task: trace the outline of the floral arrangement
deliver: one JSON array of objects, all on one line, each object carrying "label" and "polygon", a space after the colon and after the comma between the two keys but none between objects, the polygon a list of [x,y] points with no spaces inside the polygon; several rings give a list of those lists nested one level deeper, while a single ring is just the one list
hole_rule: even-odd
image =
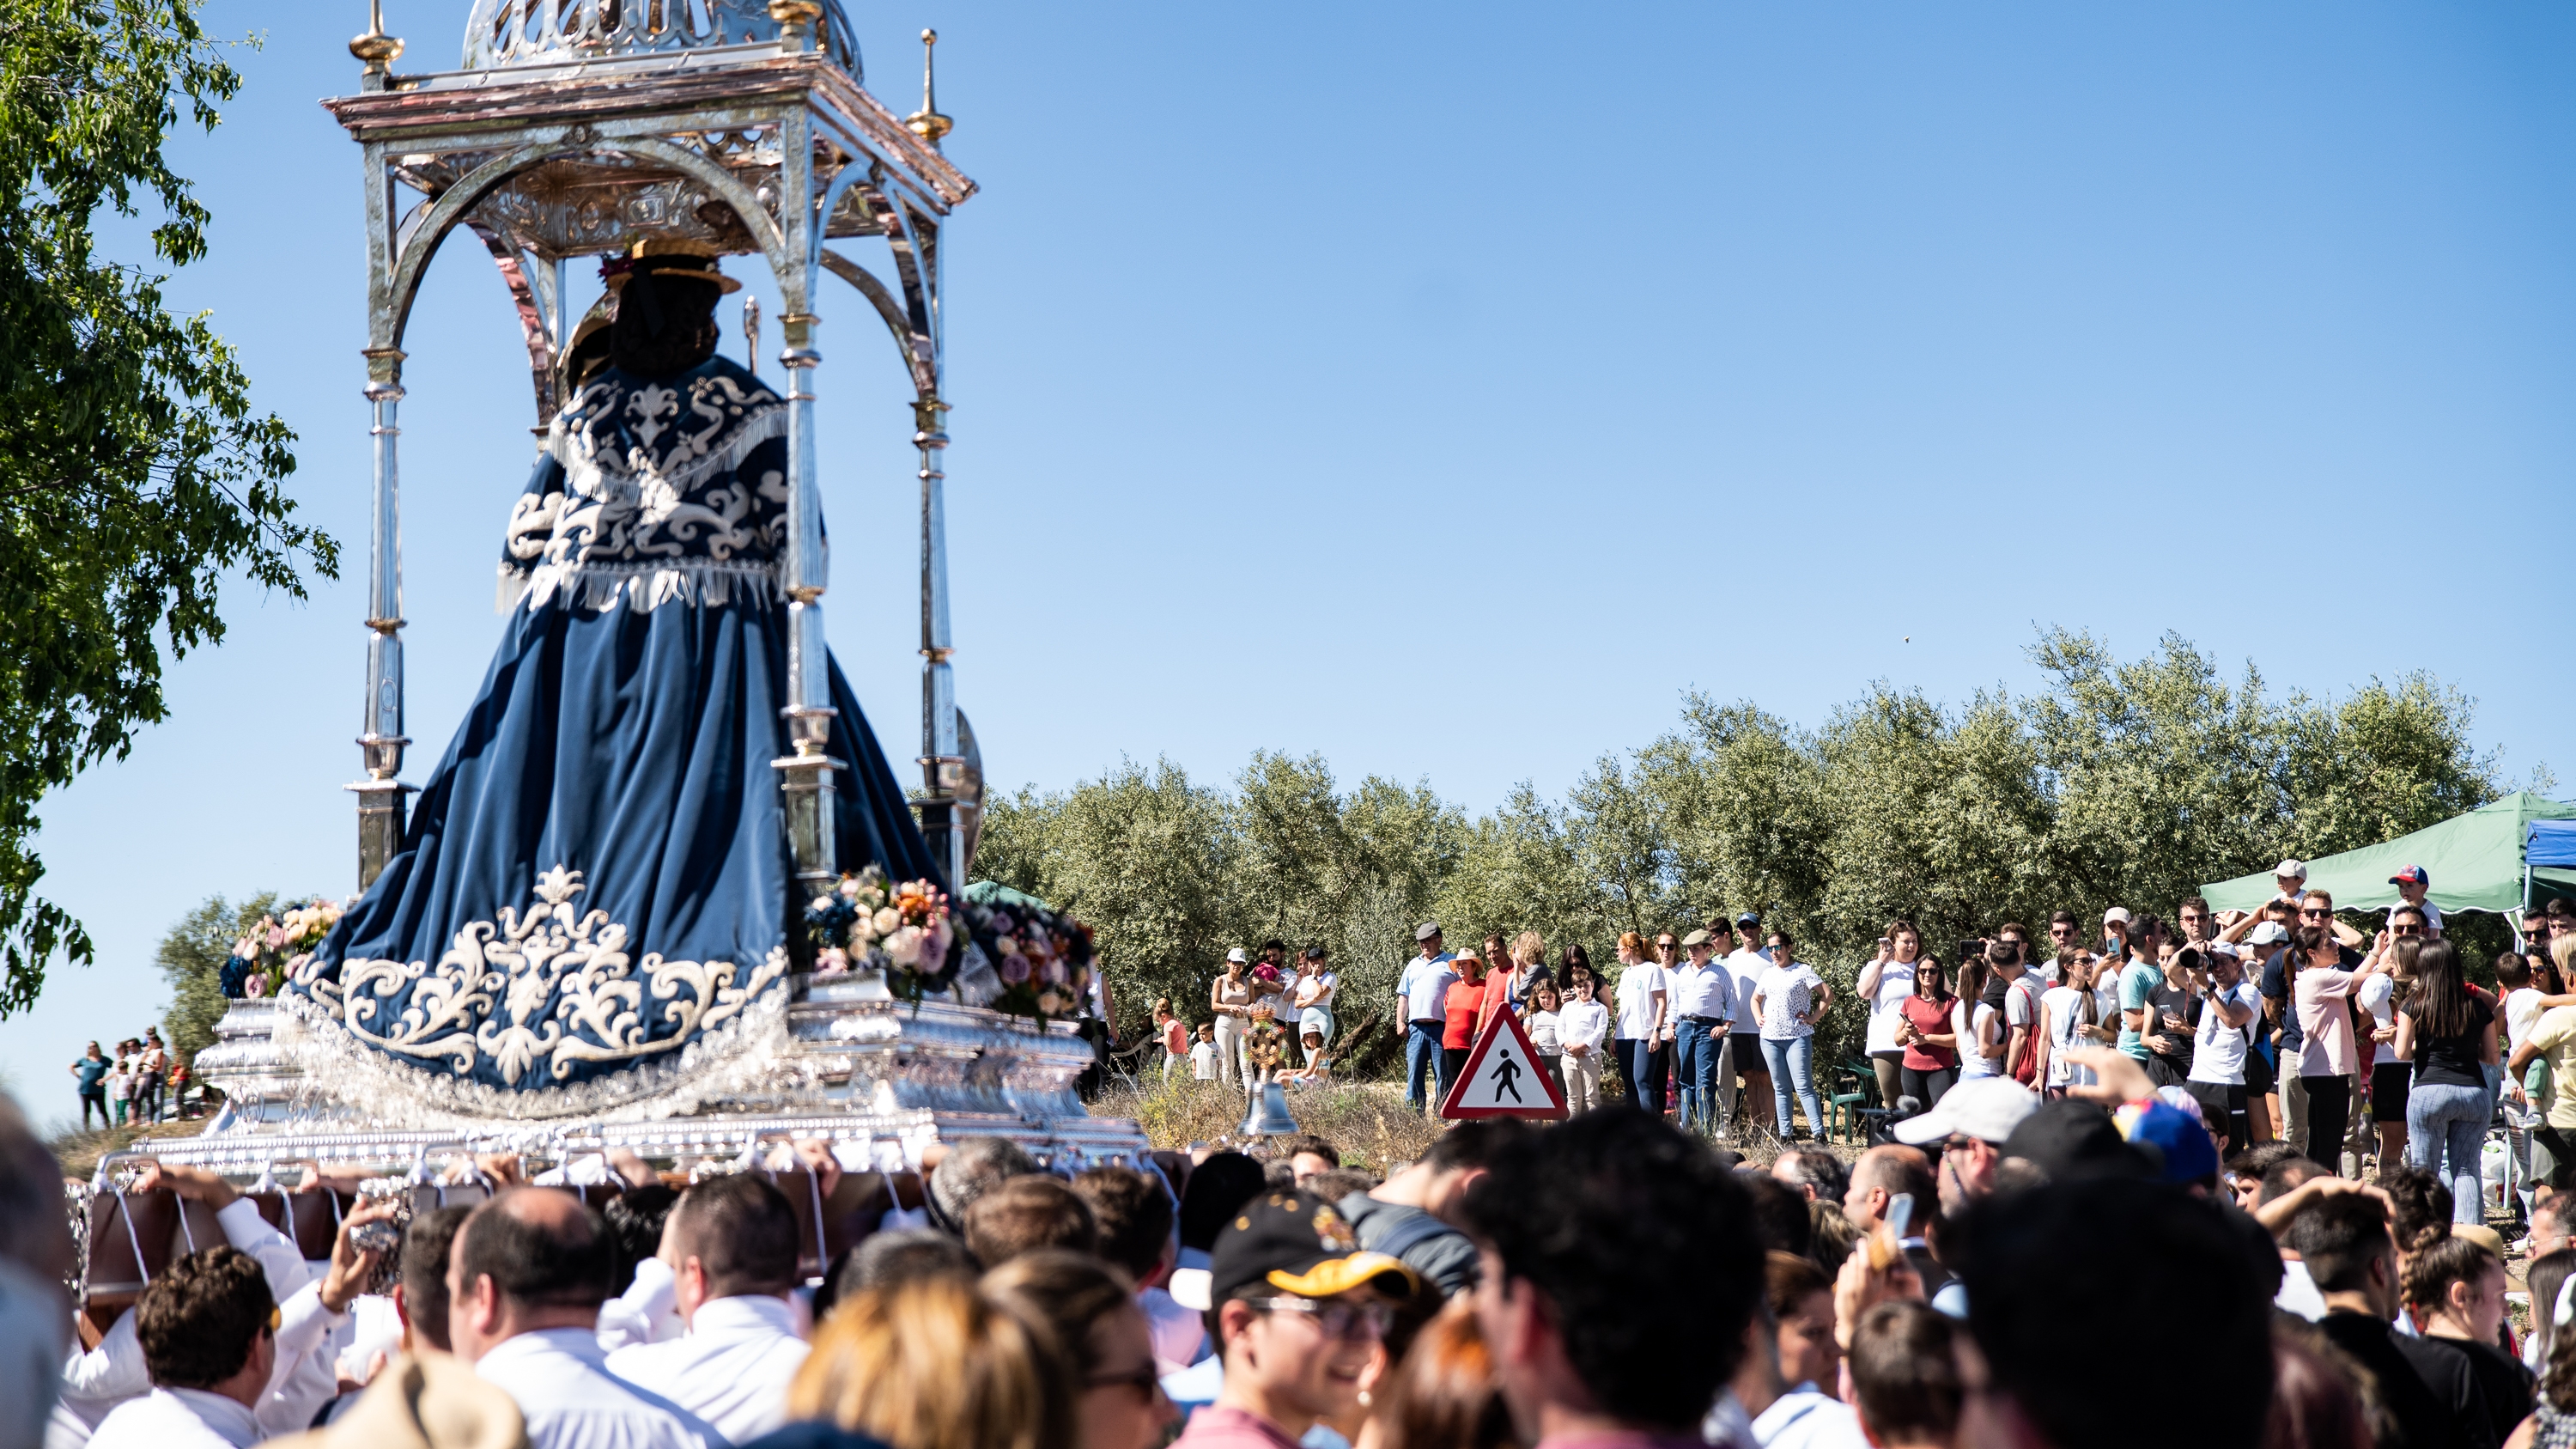
[{"label": "floral arrangement", "polygon": [[834,892],[813,899],[806,916],[818,974],[837,974],[857,969],[885,972],[890,981],[900,978],[910,983],[912,996],[946,989],[956,981],[962,953],[948,897],[927,879],[889,886],[881,869],[871,865],[864,873],[844,876]]},{"label": "floral arrangement", "polygon": [[1004,988],[992,1005],[1003,1011],[1047,1019],[1085,1014],[1093,960],[1092,936],[1089,928],[1061,913],[1026,905],[978,911],[993,943],[997,974]]},{"label": "floral arrangement", "polygon": [[1093,955],[1090,929],[1061,914],[1021,900],[989,908],[970,902],[954,902],[930,880],[889,885],[881,869],[872,865],[864,873],[845,875],[834,892],[811,901],[805,916],[818,975],[879,971],[896,993],[913,1000],[959,987],[961,998],[1012,1014],[1047,1019],[1080,1015],[1085,1008]]},{"label": "floral arrangement", "polygon": [[220,991],[227,999],[262,998],[290,972],[301,966],[355,900],[336,902],[318,899],[261,918],[233,947],[219,974]]}]

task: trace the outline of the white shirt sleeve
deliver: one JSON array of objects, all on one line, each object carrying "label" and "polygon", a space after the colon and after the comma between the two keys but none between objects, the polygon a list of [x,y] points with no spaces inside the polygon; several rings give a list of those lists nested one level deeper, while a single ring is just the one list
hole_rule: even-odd
[{"label": "white shirt sleeve", "polygon": [[146,1393],[152,1387],[137,1337],[135,1309],[129,1307],[121,1312],[96,1349],[70,1353],[63,1372],[62,1393],[65,1397],[111,1403]]},{"label": "white shirt sleeve", "polygon": [[656,1257],[638,1262],[633,1283],[625,1293],[603,1304],[597,1324],[597,1338],[603,1350],[610,1352],[629,1345],[665,1341],[683,1336],[686,1330],[676,1311],[676,1284],[669,1267]]},{"label": "white shirt sleeve", "polygon": [[336,1363],[339,1331],[350,1322],[347,1312],[333,1313],[320,1303],[318,1282],[306,1285],[280,1304],[280,1323],[275,1335],[276,1365],[254,1417],[265,1435],[276,1436],[305,1430],[337,1389]]},{"label": "white shirt sleeve", "polygon": [[273,1297],[282,1305],[315,1278],[297,1245],[263,1218],[251,1198],[239,1197],[215,1214],[230,1246],[253,1257],[263,1269]]}]

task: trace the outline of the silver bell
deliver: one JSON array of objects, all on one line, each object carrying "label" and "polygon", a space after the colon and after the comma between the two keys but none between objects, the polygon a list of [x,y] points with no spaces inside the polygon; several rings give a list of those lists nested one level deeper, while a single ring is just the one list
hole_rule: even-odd
[{"label": "silver bell", "polygon": [[1275,1082],[1263,1083],[1259,1093],[1252,1098],[1246,1118],[1238,1130],[1238,1135],[1247,1139],[1263,1137],[1297,1135],[1301,1129],[1289,1111],[1283,1086]]}]

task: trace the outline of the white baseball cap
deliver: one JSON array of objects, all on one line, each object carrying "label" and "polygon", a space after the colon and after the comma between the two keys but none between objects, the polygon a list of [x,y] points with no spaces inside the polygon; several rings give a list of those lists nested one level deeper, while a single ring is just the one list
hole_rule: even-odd
[{"label": "white baseball cap", "polygon": [[1229,950],[1225,959],[1230,963],[1244,963],[1248,961],[1248,957],[1244,948],[1236,947]]},{"label": "white baseball cap", "polygon": [[2132,919],[2131,914],[2123,907],[2116,906],[2106,910],[2103,916],[2103,923],[2107,925],[2115,923],[2124,924],[2130,923]]},{"label": "white baseball cap", "polygon": [[2282,924],[2276,921],[2265,921],[2255,925],[2248,938],[2249,944],[2258,946],[2280,943],[2288,938],[2288,932]]},{"label": "white baseball cap", "polygon": [[1897,1123],[1892,1132],[1899,1142],[1913,1146],[1927,1146],[1955,1135],[1970,1137],[2000,1146],[2040,1104],[2036,1093],[2007,1077],[1990,1077],[1961,1082],[1949,1089],[1932,1109]]},{"label": "white baseball cap", "polygon": [[2307,879],[2309,874],[2308,865],[2296,859],[2285,859],[2275,867],[2273,874],[2277,877],[2295,878],[2303,881]]}]

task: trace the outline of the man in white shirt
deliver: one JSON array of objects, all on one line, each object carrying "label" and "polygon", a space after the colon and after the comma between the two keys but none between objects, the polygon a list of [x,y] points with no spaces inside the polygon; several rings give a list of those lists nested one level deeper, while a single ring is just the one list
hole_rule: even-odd
[{"label": "man in white shirt", "polygon": [[2201,1104],[2204,1122],[2223,1127],[2227,1140],[2226,1157],[2244,1151],[2250,1140],[2244,1067],[2249,1041],[2249,1027],[2260,1014],[2260,999],[2253,983],[2244,980],[2240,958],[2232,945],[2214,943],[2202,947],[2207,963],[2193,984],[2204,993],[2185,1089]]},{"label": "man in white shirt", "polygon": [[609,1373],[665,1396],[740,1444],[767,1433],[786,1422],[786,1389],[810,1349],[796,1334],[789,1298],[798,1282],[799,1231],[794,1209],[776,1187],[757,1175],[746,1173],[715,1177],[690,1187],[673,1207],[664,1231],[660,1255],[672,1268],[678,1312],[689,1328],[683,1339],[620,1348],[605,1360]]},{"label": "man in white shirt", "polygon": [[1715,957],[1709,930],[1692,930],[1681,942],[1688,959],[1670,968],[1667,988],[1674,1025],[1680,1102],[1680,1126],[1715,1132],[1724,1130],[1717,1097],[1719,1060],[1737,1010],[1732,976]]},{"label": "man in white shirt", "polygon": [[[351,1235],[358,1226],[392,1216],[391,1204],[376,1204],[353,1211],[343,1220],[328,1274],[317,1280],[297,1245],[261,1218],[256,1205],[210,1169],[148,1164],[130,1196],[161,1190],[211,1207],[229,1246],[256,1262],[281,1316],[274,1339],[275,1366],[262,1397],[252,1407],[263,1436],[303,1429],[336,1389],[331,1346],[379,1255],[356,1249]],[[48,1440],[57,1446],[80,1445],[122,1404],[146,1394],[153,1383],[138,1332],[137,1307],[120,1316],[94,1350],[73,1353],[63,1367],[62,1396],[54,1411]]]},{"label": "man in white shirt", "polygon": [[136,1310],[137,1336],[153,1388],[145,1396],[127,1401],[108,1414],[88,1443],[95,1449],[244,1449],[266,1437],[254,1415],[277,1365],[279,1309],[260,1263],[245,1252],[226,1246],[191,1253],[153,1277]]},{"label": "man in white shirt", "polygon": [[1398,984],[1400,1013],[1408,1025],[1406,1045],[1407,1073],[1406,1105],[1413,1111],[1425,1110],[1424,1092],[1426,1084],[1438,1077],[1445,1024],[1445,1002],[1449,986],[1458,979],[1449,965],[1453,957],[1442,949],[1442,934],[1437,922],[1425,922],[1417,928],[1418,956],[1406,963]]},{"label": "man in white shirt", "polygon": [[478,1207],[459,1233],[448,1270],[449,1331],[452,1347],[481,1377],[509,1392],[525,1418],[530,1449],[728,1449],[730,1442],[716,1429],[656,1392],[636,1387],[608,1372],[595,1329],[609,1274],[610,1248],[603,1223],[576,1197],[553,1188],[513,1187]]},{"label": "man in white shirt", "polygon": [[1755,912],[1740,913],[1732,932],[1721,927],[1716,944],[1732,982],[1736,1013],[1721,1055],[1719,1095],[1726,1118],[1732,1121],[1739,1083],[1757,1116],[1772,1097],[1771,1081],[1760,1043],[1759,1023],[1753,1019],[1748,1005],[1762,976],[1772,963],[1769,951],[1759,948],[1759,918]]}]

